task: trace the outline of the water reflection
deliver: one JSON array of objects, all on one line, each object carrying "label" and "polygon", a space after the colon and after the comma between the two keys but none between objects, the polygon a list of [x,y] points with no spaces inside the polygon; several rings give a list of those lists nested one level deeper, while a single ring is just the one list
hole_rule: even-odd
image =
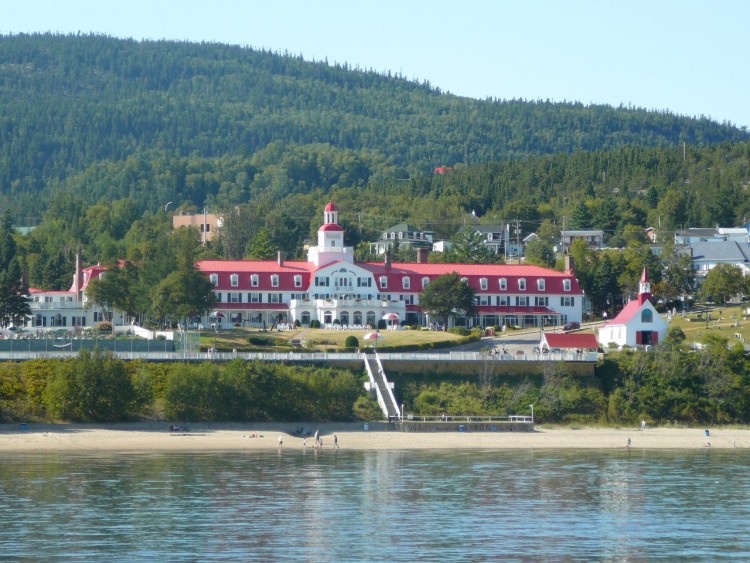
[{"label": "water reflection", "polygon": [[654,557],[709,560],[719,557],[748,558],[750,550],[746,529],[750,523],[750,458],[745,452],[525,451],[380,451],[286,450],[282,452],[182,453],[76,455],[19,455],[0,461],[0,548],[6,558],[60,558],[73,560],[298,559],[312,561],[390,560],[585,559],[640,559]]}]

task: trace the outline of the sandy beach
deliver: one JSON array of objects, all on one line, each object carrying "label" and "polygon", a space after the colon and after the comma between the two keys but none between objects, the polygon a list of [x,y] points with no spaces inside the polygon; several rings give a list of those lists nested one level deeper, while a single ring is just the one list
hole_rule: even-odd
[{"label": "sandy beach", "polygon": [[[711,429],[707,439],[704,428],[648,428],[642,431],[637,428],[561,427],[538,426],[534,432],[437,432],[422,433],[364,430],[363,424],[322,424],[305,427],[308,431],[320,430],[324,449],[334,449],[334,433],[341,449],[357,450],[462,449],[625,449],[630,439],[630,449],[750,449],[750,429],[724,428]],[[195,424],[187,431],[169,432],[168,424],[60,425],[30,423],[26,425],[14,424],[0,425],[0,452],[132,451],[136,452],[173,451],[279,449],[279,437],[283,442],[283,449],[314,448],[314,439],[310,436],[304,446],[303,439],[290,434],[300,425],[279,424],[229,425]]]}]

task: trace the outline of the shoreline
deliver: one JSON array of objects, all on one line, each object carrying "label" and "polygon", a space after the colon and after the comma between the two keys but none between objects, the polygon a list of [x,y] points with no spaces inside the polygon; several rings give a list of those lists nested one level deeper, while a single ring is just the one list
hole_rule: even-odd
[{"label": "shoreline", "polygon": [[[590,427],[572,428],[540,425],[534,432],[406,432],[390,430],[365,430],[362,423],[324,423],[304,425],[306,431],[320,430],[320,435],[324,442],[323,449],[333,449],[333,438],[335,433],[341,450],[435,450],[594,449],[604,450],[627,449],[628,439],[632,450],[712,449],[750,449],[750,428],[712,428],[707,438],[704,428],[618,428]],[[303,438],[290,434],[302,424],[277,423],[237,424],[193,424],[188,431],[169,432],[169,425],[164,423],[82,424],[29,424],[0,424],[0,453],[88,452],[233,451],[279,449],[279,437],[283,440],[283,450],[313,449],[314,439],[311,435],[303,447]]]}]

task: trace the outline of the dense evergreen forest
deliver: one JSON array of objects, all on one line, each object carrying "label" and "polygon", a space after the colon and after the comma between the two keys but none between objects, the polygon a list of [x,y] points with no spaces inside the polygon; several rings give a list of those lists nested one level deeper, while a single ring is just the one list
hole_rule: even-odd
[{"label": "dense evergreen forest", "polygon": [[[28,237],[18,237],[19,262],[33,288],[69,288],[75,252],[82,249],[85,263],[108,262],[124,258],[140,264],[143,288],[150,288],[178,265],[187,241],[171,234],[171,212],[206,209],[224,215],[224,228],[217,244],[191,251],[193,258],[273,258],[280,249],[290,258],[304,258],[304,243],[320,226],[322,207],[331,196],[338,204],[348,244],[357,247],[357,258],[366,258],[367,244],[392,224],[403,222],[434,232],[436,239],[451,239],[467,223],[510,222],[518,239],[535,231],[541,239],[526,255],[540,265],[555,266],[553,248],[562,227],[602,229],[610,247],[634,247],[629,253],[595,256],[578,253],[576,273],[596,307],[608,295],[629,294],[642,267],[649,267],[665,295],[681,295],[690,279],[676,282],[668,274],[670,255],[657,265],[642,247],[644,226],[658,227],[661,241],[669,240],[674,228],[741,224],[750,216],[750,142],[748,132],[727,124],[629,108],[460,98],[399,77],[234,46],[172,42],[139,42],[99,36],[46,35],[0,36],[0,191],[14,226],[40,224]],[[453,257],[460,262],[476,259],[470,251]]]},{"label": "dense evergreen forest", "polygon": [[[140,42],[95,35],[68,36],[41,34],[0,36],[0,192],[21,225],[31,223],[46,210],[50,196],[68,186],[88,201],[132,198],[139,212],[156,210],[169,201],[204,205],[246,203],[266,191],[278,198],[315,189],[362,187],[429,174],[437,165],[468,166],[545,154],[608,150],[628,145],[673,148],[685,143],[694,151],[716,143],[748,141],[748,132],[701,117],[697,119],[632,108],[517,100],[476,100],[449,95],[429,85],[390,75],[237,46],[160,41]],[[485,209],[497,209],[506,197],[501,190],[480,202]],[[486,183],[474,189],[495,190],[495,186]],[[281,179],[275,173],[278,165],[285,169]],[[302,157],[286,156],[297,149]],[[331,164],[314,159],[333,159]]]}]

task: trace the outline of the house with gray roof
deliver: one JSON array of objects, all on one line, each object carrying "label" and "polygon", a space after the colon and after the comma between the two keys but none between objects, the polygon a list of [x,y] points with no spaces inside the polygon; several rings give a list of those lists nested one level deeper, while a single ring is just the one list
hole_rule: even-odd
[{"label": "house with gray roof", "polygon": [[690,252],[693,268],[696,272],[698,277],[704,277],[713,268],[720,264],[728,264],[740,267],[745,275],[750,275],[750,244],[731,241],[712,240],[708,241],[695,242],[688,247]]},{"label": "house with gray roof", "polygon": [[418,229],[406,223],[400,223],[390,227],[381,233],[380,237],[377,241],[369,243],[371,254],[384,254],[395,247],[402,247],[406,246],[416,249],[422,248],[431,249],[433,241],[433,232]]}]

